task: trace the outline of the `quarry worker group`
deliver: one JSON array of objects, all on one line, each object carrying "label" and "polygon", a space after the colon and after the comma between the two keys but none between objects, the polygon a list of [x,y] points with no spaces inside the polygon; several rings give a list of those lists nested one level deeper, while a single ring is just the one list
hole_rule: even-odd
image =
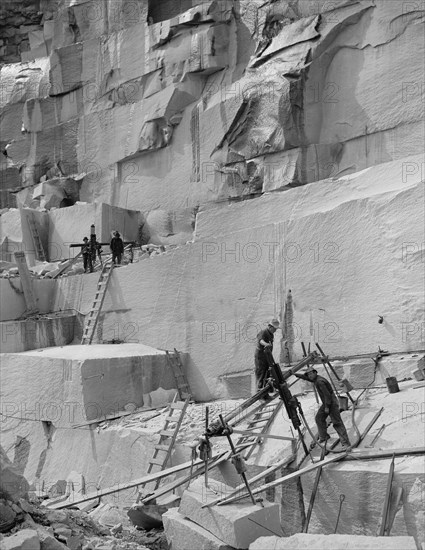
[{"label": "quarry worker group", "polygon": [[[308,381],[314,385],[322,403],[315,417],[319,435],[318,443],[325,443],[330,437],[327,431],[327,418],[329,417],[340,439],[341,447],[345,450],[350,450],[351,446],[349,438],[343,421],[340,412],[339,402],[328,380],[322,376],[318,375],[317,370],[309,366],[304,374],[294,373],[294,376],[300,379]],[[258,391],[264,388],[269,384],[270,376],[270,361],[274,362],[272,352],[275,332],[280,328],[280,324],[277,319],[272,319],[268,324],[266,328],[260,331],[257,335],[257,343],[254,356],[256,384]],[[271,394],[265,394],[263,399],[268,400],[272,399]]]},{"label": "quarry worker group", "polygon": [[[81,247],[81,253],[83,260],[84,273],[92,273],[94,270],[94,265],[96,261],[96,255],[98,256],[100,264],[102,265],[102,260],[101,256],[102,252],[101,244],[96,239],[96,235],[92,232],[90,240],[86,237],[83,238],[83,243]],[[110,242],[110,248],[112,256],[112,263],[115,265],[121,265],[123,253],[124,253],[124,243],[119,232],[117,231],[113,231],[113,236]]]}]

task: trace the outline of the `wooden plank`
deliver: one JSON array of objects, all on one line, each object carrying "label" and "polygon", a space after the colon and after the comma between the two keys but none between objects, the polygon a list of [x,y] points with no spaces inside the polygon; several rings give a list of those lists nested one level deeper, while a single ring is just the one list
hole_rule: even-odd
[{"label": "wooden plank", "polygon": [[[295,478],[299,477],[304,474],[315,470],[328,464],[341,460],[347,456],[347,452],[342,452],[321,461],[319,461],[304,468],[265,484],[257,488],[252,490],[252,494],[256,495],[269,489],[275,487]],[[236,496],[228,497],[218,504],[219,505],[229,504],[229,503],[246,498],[250,496],[248,493],[243,493]]]},{"label": "wooden plank", "polygon": [[357,449],[352,451],[344,460],[363,460],[378,459],[389,458],[393,456],[393,453],[396,457],[400,456],[417,455],[425,455],[425,447],[414,447],[416,448],[396,449],[386,449],[366,451],[362,449]]},{"label": "wooden plank", "polygon": [[[192,467],[192,461],[188,461],[179,465],[147,475],[135,480],[125,483],[119,484],[87,494],[83,497],[71,502],[61,503],[57,505],[46,506],[50,509],[57,509],[66,508],[72,506],[118,492],[144,484],[151,482],[188,469]],[[225,456],[230,456],[230,452],[220,453],[212,458],[218,460]],[[199,459],[193,462],[194,467],[205,464],[203,460]]]}]

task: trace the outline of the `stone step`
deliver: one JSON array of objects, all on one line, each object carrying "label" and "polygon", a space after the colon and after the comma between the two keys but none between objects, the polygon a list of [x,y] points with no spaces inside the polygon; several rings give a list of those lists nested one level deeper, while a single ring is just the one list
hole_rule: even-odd
[{"label": "stone step", "polygon": [[[264,508],[258,504],[254,506],[251,501],[247,501],[223,506],[201,507],[207,503],[217,498],[216,493],[205,488],[203,479],[197,479],[183,494],[179,510],[180,514],[210,532],[225,543],[236,548],[248,548],[249,544],[261,536],[268,536],[272,533],[281,534],[280,519],[280,506],[276,503],[264,502]],[[224,486],[222,491],[227,494],[231,491],[230,487]]]}]

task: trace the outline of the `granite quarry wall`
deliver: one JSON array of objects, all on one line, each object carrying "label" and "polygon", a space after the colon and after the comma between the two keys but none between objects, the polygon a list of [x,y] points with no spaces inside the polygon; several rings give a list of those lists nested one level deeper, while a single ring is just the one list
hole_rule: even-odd
[{"label": "granite quarry wall", "polygon": [[[154,243],[180,244],[180,249],[115,271],[99,324],[99,341],[114,338],[165,348],[175,347],[189,354],[188,370],[197,399],[233,395],[232,376],[248,377],[252,367],[253,335],[273,314],[283,319],[288,291],[293,295],[292,342],[286,342],[294,359],[300,352],[298,341],[319,340],[328,353],[349,354],[372,352],[380,345],[397,352],[424,348],[423,291],[424,232],[423,227],[424,130],[423,123],[423,10],[420,3],[360,0],[275,2],[246,1],[150,2],[143,0],[66,0],[41,3],[42,17],[29,39],[30,49],[18,60],[5,57],[1,72],[2,197],[8,207],[14,190],[21,206],[35,206],[42,185],[69,190],[90,208],[118,208],[141,213],[132,230],[143,225]],[[54,310],[69,307],[87,313],[95,289],[96,276],[76,277],[57,282],[50,299]],[[49,211],[49,239],[65,242],[80,205],[63,208]],[[275,356],[284,357],[285,340],[276,342]]]}]

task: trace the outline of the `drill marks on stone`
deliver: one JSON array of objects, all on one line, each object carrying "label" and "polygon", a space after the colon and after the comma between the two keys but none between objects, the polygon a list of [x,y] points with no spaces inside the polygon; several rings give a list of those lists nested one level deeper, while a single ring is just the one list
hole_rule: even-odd
[{"label": "drill marks on stone", "polygon": [[190,130],[191,131],[192,153],[192,171],[191,180],[194,182],[200,182],[200,124],[199,120],[200,112],[200,105],[196,105],[192,110]]},{"label": "drill marks on stone", "polygon": [[130,107],[129,120],[128,128],[125,143],[124,153],[125,157],[129,156],[129,146],[131,138],[133,126],[134,124],[134,114],[136,107],[136,103],[132,103]]}]

